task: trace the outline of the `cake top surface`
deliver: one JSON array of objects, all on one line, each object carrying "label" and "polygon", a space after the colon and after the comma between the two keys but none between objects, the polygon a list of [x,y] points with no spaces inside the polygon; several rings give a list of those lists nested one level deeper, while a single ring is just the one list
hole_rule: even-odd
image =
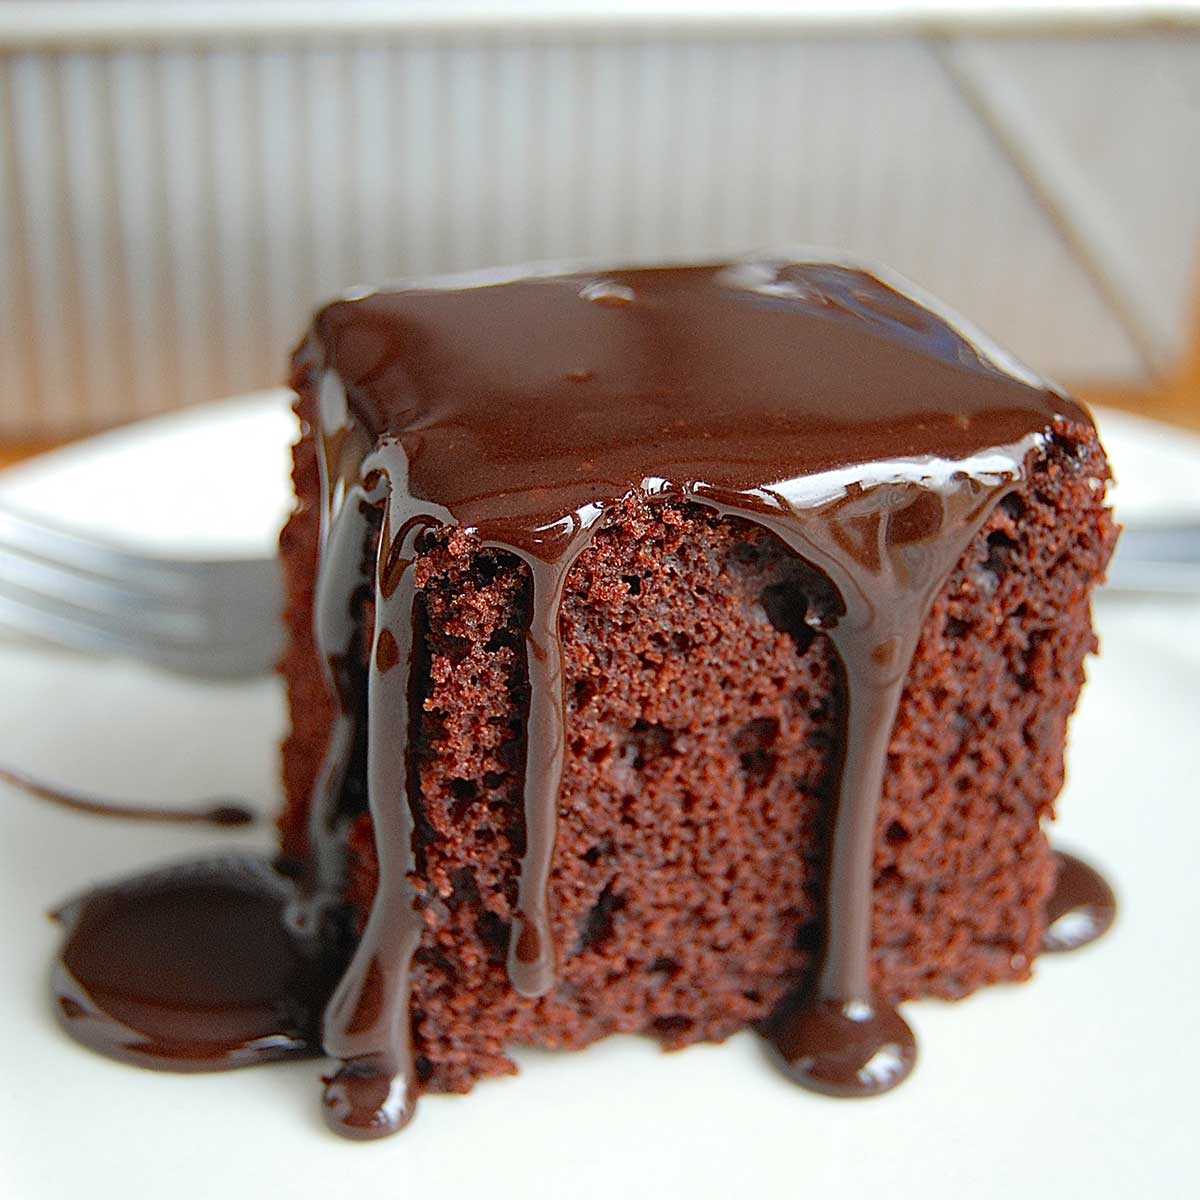
[{"label": "cake top surface", "polygon": [[373,439],[400,442],[408,468],[407,492],[485,537],[513,523],[549,522],[635,490],[733,496],[765,491],[793,507],[811,506],[842,493],[847,485],[908,477],[936,485],[938,470],[988,470],[980,455],[1044,431],[1057,415],[1086,419],[1081,410],[916,289],[855,267],[830,263],[759,260],[729,264],[497,277],[458,277],[340,300],[322,310],[296,364],[319,369],[320,421],[326,433],[355,422]]}]

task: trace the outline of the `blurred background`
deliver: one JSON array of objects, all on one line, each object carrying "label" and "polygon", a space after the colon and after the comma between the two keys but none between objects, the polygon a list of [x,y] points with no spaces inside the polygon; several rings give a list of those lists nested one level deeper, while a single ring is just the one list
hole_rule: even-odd
[{"label": "blurred background", "polygon": [[1088,396],[1200,428],[1200,9],[1190,4],[752,3],[408,2],[284,3],[91,3],[0,3],[0,460],[145,415],[278,383],[313,305],[348,286],[406,275],[548,258],[678,259],[805,243],[841,247],[885,261],[951,302],[1033,365]]}]

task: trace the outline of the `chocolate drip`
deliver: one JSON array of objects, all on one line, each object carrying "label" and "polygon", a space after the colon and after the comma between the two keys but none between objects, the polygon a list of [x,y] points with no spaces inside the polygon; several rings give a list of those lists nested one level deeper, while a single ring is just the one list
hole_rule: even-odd
[{"label": "chocolate drip", "polygon": [[[416,500],[406,492],[407,461],[397,444],[388,442],[362,464],[365,479],[384,482],[386,498],[376,566],[375,627],[368,686],[368,729],[408,730],[404,738],[374,736],[368,739],[368,791],[379,869],[378,892],[356,953],[331,1002],[325,1018],[324,1048],[344,1061],[325,1089],[325,1116],[333,1128],[354,1138],[373,1138],[396,1131],[411,1118],[416,1095],[409,1012],[412,961],[423,927],[418,898],[410,881],[416,865],[413,845],[415,774],[410,760],[415,616],[413,566],[420,537],[443,527],[449,514]],[[566,573],[586,544],[601,510],[535,529],[518,544],[490,540],[487,544],[519,555],[531,569],[532,595],[526,654],[531,691],[525,775],[526,848],[522,858],[508,969],[515,989],[533,999],[554,985],[554,959],[547,894],[565,739],[558,615]]]},{"label": "chocolate drip", "polygon": [[932,600],[993,507],[1021,471],[1023,455],[1015,448],[1007,469],[973,474],[969,463],[939,491],[908,481],[849,491],[844,497],[810,510],[793,510],[775,526],[791,549],[827,573],[845,608],[827,631],[840,657],[846,681],[842,771],[839,779],[828,875],[825,947],[815,986],[804,1003],[786,1003],[771,1025],[771,1035],[785,1074],[813,1089],[839,1095],[872,1095],[900,1082],[915,1062],[915,1042],[902,1017],[873,998],[869,977],[877,815],[893,725],[923,623]]},{"label": "chocolate drip", "polygon": [[1107,881],[1091,866],[1072,855],[1060,851],[1055,854],[1058,868],[1055,886],[1046,907],[1047,928],[1043,936],[1041,949],[1043,953],[1055,953],[1078,949],[1101,937],[1113,925],[1117,910],[1116,898]]},{"label": "chocolate drip", "polygon": [[904,1081],[916,1062],[916,1041],[910,1028],[895,1008],[870,1000],[862,1002],[823,997],[819,989],[814,994],[790,997],[767,1027],[775,1063],[784,1075],[807,1089],[836,1097],[859,1098],[879,1094]]},{"label": "chocolate drip", "polygon": [[344,863],[341,851],[344,829],[342,798],[354,747],[365,734],[362,693],[366,676],[358,663],[361,633],[356,596],[370,582],[364,571],[369,529],[366,494],[360,486],[352,487],[323,528],[322,567],[317,579],[313,614],[316,642],[322,652],[327,684],[337,704],[334,722],[309,807],[310,899],[316,901],[339,892]]},{"label": "chocolate drip", "polygon": [[208,824],[227,827],[253,824],[256,815],[245,806],[226,800],[207,801],[190,808],[182,808],[140,805],[101,799],[48,784],[17,771],[0,766],[0,780],[33,796],[78,812],[110,818],[190,824]]},{"label": "chocolate drip", "polygon": [[375,578],[375,623],[368,688],[368,730],[390,730],[392,736],[369,736],[367,765],[369,802],[379,866],[379,882],[368,922],[353,958],[326,1011],[322,1039],[327,1053],[343,1059],[343,1066],[325,1083],[324,1108],[327,1122],[339,1133],[366,1140],[396,1131],[412,1117],[416,1094],[410,1023],[411,966],[423,925],[413,881],[414,863],[410,737],[400,735],[410,727],[415,588],[413,567],[417,539],[433,522],[419,514],[406,514],[391,478],[384,511]]},{"label": "chocolate drip", "polygon": [[514,988],[526,998],[536,998],[553,989],[555,978],[555,958],[550,923],[548,891],[565,746],[565,724],[561,646],[558,633],[559,608],[568,571],[589,540],[595,518],[591,522],[577,518],[550,560],[522,553],[517,547],[504,547],[524,557],[532,578],[531,615],[526,640],[530,700],[523,788],[526,847],[521,861],[516,912],[509,944],[507,970]]}]

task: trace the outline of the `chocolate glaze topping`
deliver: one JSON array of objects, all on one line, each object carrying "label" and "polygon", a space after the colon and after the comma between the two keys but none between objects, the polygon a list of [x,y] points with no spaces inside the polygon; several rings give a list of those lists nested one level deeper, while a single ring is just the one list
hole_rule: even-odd
[{"label": "chocolate glaze topping", "polygon": [[[378,892],[361,938],[325,1009],[320,1042],[342,1064],[325,1086],[325,1112],[331,1127],[351,1137],[380,1137],[410,1120],[417,1092],[411,1043],[410,968],[423,926],[414,888],[414,769],[408,741],[421,636],[413,565],[430,533],[460,526],[482,545],[512,552],[527,566],[533,586],[526,641],[530,697],[524,775],[524,842],[507,966],[514,989],[531,998],[554,989],[556,968],[547,894],[566,736],[558,610],[568,572],[614,504],[627,496],[692,503],[765,526],[828,578],[839,604],[823,626],[842,660],[847,709],[830,860],[824,954],[813,987],[786,1000],[766,1029],[781,1069],[806,1086],[835,1095],[868,1095],[892,1087],[912,1069],[916,1045],[902,1017],[873,996],[868,981],[876,814],[896,710],[928,605],[996,503],[1016,485],[1057,417],[1087,422],[1087,414],[905,286],[838,264],[759,261],[721,266],[450,280],[345,299],[323,309],[294,366],[318,393],[323,540],[313,619],[339,711],[311,807],[312,872],[298,891],[260,865],[233,900],[223,870],[201,870],[200,896],[183,906],[171,876],[134,882],[151,915],[131,916],[124,887],[98,894],[63,916],[71,932],[58,980],[65,1018],[79,1037],[110,1052],[164,1065],[222,1065],[311,1048],[313,1000],[333,970],[311,951],[339,898],[352,762],[363,756],[379,866]],[[175,977],[167,1000],[128,932],[171,909],[177,938],[217,964],[231,953],[220,921],[198,921],[201,909],[229,913],[246,905],[269,970],[229,978],[230,1027],[173,1025],[183,1002],[203,1002],[205,971]],[[107,984],[114,962],[152,999],[134,1010]],[[361,663],[363,584],[374,593],[374,633],[367,667]],[[1098,908],[1092,892],[1070,891],[1077,874],[1064,867],[1059,888],[1067,909]],[[273,1003],[285,993],[303,999],[284,1019]]]}]

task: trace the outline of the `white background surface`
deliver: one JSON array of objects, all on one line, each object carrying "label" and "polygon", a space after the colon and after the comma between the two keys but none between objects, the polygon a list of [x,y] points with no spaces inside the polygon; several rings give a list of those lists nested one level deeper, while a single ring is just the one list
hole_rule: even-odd
[{"label": "white background surface", "polygon": [[[767,1067],[751,1034],[669,1056],[637,1038],[612,1039],[580,1054],[521,1053],[522,1076],[481,1084],[470,1097],[426,1097],[410,1130],[382,1144],[347,1144],[326,1133],[318,1113],[320,1063],[295,1063],[209,1076],[166,1076],[110,1062],[74,1045],[54,1027],[45,981],[57,934],[42,913],[89,882],[217,846],[267,844],[269,830],[240,834],[134,825],[75,816],[0,788],[0,1026],[5,1033],[4,1083],[0,1090],[0,1196],[28,1200],[160,1196],[175,1200],[259,1196],[568,1197],[867,1196],[868,1189],[899,1197],[1178,1197],[1194,1188],[1195,1079],[1200,1072],[1195,851],[1199,838],[1200,603],[1101,599],[1096,617],[1104,645],[1075,723],[1058,840],[1104,866],[1122,894],[1122,917],[1110,937],[1086,952],[1040,963],[1030,986],[995,988],[958,1005],[907,1005],[922,1051],[914,1078],[894,1093],[862,1103],[832,1101],[793,1089]],[[202,685],[125,665],[0,643],[0,761],[97,792],[156,802],[233,792],[268,810],[277,800],[275,744],[284,722],[276,684]],[[290,425],[277,398],[209,409],[112,436],[101,456],[85,444],[0,480],[0,492],[159,547],[255,549],[268,546],[286,500],[283,465]],[[1121,479],[1123,513],[1200,505],[1200,442],[1107,416],[1100,424]],[[174,481],[148,507],[145,479]]]}]

